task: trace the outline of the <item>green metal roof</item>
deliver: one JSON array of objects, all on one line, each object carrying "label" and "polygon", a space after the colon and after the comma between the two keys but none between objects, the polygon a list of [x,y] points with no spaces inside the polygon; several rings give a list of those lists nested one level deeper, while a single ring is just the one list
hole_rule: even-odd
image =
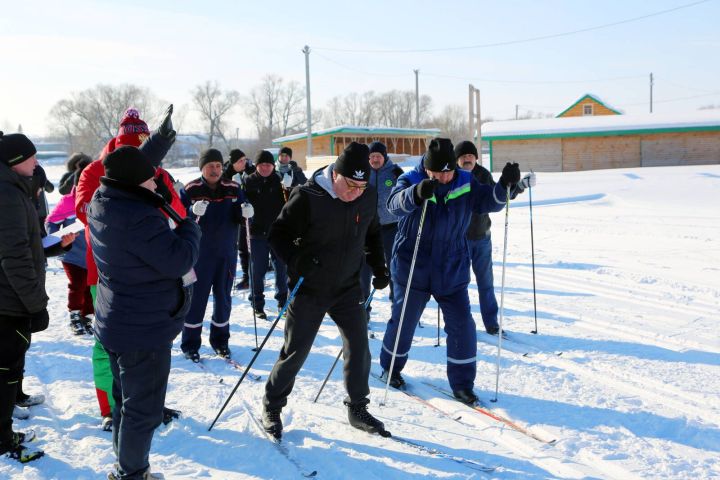
[{"label": "green metal roof", "polygon": [[[433,137],[437,136],[442,132],[438,129],[421,129],[403,128],[381,127],[371,127],[351,126],[343,125],[312,132],[312,137],[331,135],[338,135],[342,134],[362,136],[396,135],[401,136],[422,136]],[[307,132],[280,137],[272,140],[272,144],[280,144],[307,138]]]},{"label": "green metal roof", "polygon": [[617,114],[621,114],[623,113],[611,107],[602,101],[598,98],[591,94],[585,94],[579,99],[570,106],[556,116],[556,118],[561,117],[565,113],[586,99],[590,99],[603,106],[608,109]]}]

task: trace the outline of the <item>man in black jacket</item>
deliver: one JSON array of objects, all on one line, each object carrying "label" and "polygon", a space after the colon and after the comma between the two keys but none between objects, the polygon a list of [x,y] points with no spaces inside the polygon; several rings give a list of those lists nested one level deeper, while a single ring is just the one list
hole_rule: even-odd
[{"label": "man in black jacket", "polygon": [[[497,318],[498,306],[494,291],[492,264],[492,248],[490,228],[491,222],[489,215],[473,213],[467,232],[468,245],[472,268],[475,275],[478,292],[481,315],[486,332],[492,335],[497,335],[499,328]],[[477,162],[478,158],[478,152],[476,147],[471,141],[462,141],[456,145],[454,151],[459,167],[472,173],[475,178],[482,184],[492,186],[496,184],[490,172]],[[529,185],[535,186],[535,174],[531,173],[524,177],[517,185],[517,189],[510,195],[514,198]]]},{"label": "man in black jacket", "polygon": [[0,216],[0,297],[0,454],[25,463],[42,456],[44,452],[37,450],[33,451],[22,444],[30,438],[25,434],[12,431],[12,414],[16,400],[18,384],[22,374],[25,354],[30,342],[30,332],[47,329],[49,319],[47,309],[48,297],[45,290],[45,256],[59,253],[75,239],[74,234],[63,237],[59,244],[45,251],[41,239],[41,231],[37,212],[33,203],[32,176],[37,163],[35,146],[24,134],[3,135],[0,131],[0,204],[4,207]]},{"label": "man in black jacket", "polygon": [[296,186],[305,184],[307,179],[303,171],[296,162],[292,160],[292,149],[288,147],[284,147],[279,150],[277,173],[281,180],[284,187],[289,190],[291,188]]},{"label": "man in black jacket", "polygon": [[268,265],[268,257],[270,256],[275,274],[275,297],[280,311],[285,304],[288,292],[286,266],[276,255],[271,255],[270,246],[268,239],[271,225],[276,219],[285,203],[281,181],[275,173],[274,156],[269,152],[264,150],[259,152],[256,161],[256,172],[246,177],[244,184],[246,197],[254,209],[254,215],[250,223],[251,248],[250,253],[252,265],[252,290],[251,301],[257,317],[263,319],[267,318],[264,308],[264,280]]},{"label": "man in black jacket", "polygon": [[105,174],[88,208],[87,215],[91,242],[98,269],[99,279],[97,291],[95,334],[108,354],[113,378],[112,394],[115,402],[113,413],[113,445],[117,460],[117,472],[112,472],[107,478],[129,479],[156,478],[149,474],[149,454],[154,430],[163,421],[163,409],[170,366],[172,342],[180,331],[191,301],[192,275],[187,275],[199,258],[200,229],[192,219],[185,219],[172,231],[167,219],[157,208],[167,205],[162,196],[155,193],[154,168],[149,158],[136,147],[122,146],[103,159]]},{"label": "man in black jacket", "polygon": [[293,387],[295,378],[307,357],[324,316],[327,312],[339,328],[343,343],[345,384],[348,395],[345,400],[351,425],[367,432],[385,434],[384,425],[367,411],[369,388],[370,353],[368,348],[367,327],[359,276],[367,252],[367,261],[374,271],[374,287],[381,289],[388,286],[389,274],[385,264],[377,215],[376,194],[367,184],[370,173],[368,146],[353,142],[343,151],[334,164],[315,172],[307,184],[293,190],[288,201],[270,230],[270,242],[274,251],[288,266],[289,287],[294,287],[302,277],[303,281],[288,308],[284,345],[266,384],[263,402],[263,423],[266,430],[279,439],[282,431],[281,412]]}]

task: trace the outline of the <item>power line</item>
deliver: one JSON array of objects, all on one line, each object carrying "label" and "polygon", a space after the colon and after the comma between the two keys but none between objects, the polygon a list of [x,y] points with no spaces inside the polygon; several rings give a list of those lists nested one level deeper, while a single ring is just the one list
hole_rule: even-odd
[{"label": "power line", "polygon": [[426,53],[487,48],[511,45],[555,38],[593,31],[638,21],[687,8],[693,7],[700,4],[709,2],[711,0],[702,0],[686,4],[672,8],[618,21],[585,28],[560,33],[537,36],[521,39],[475,45],[451,47],[416,49],[347,49],[328,47],[314,47],[315,50],[319,50],[353,53]]},{"label": "power line", "polygon": [[441,74],[437,74],[424,72],[424,75],[429,76],[443,78],[450,78],[468,81],[472,81],[489,83],[508,84],[562,84],[585,83],[594,83],[616,81],[632,79],[645,78],[647,75],[638,75],[615,77],[595,79],[575,80],[508,80],[468,77]]},{"label": "power line", "polygon": [[348,70],[353,71],[357,73],[361,73],[365,75],[379,77],[403,77],[408,76],[409,78],[410,73],[395,74],[391,74],[379,72],[369,72],[353,67],[344,64],[330,58],[319,53],[315,51],[315,47],[313,47],[313,53],[317,56],[329,62]]}]

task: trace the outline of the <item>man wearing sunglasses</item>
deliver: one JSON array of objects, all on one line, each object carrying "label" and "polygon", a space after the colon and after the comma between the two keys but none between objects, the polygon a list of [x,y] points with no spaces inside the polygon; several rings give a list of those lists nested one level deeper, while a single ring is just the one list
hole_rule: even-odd
[{"label": "man wearing sunglasses", "polygon": [[369,388],[370,353],[368,348],[367,325],[360,282],[360,271],[365,261],[373,268],[375,288],[382,289],[389,285],[389,274],[385,264],[377,213],[377,196],[368,183],[370,172],[368,146],[352,142],[333,164],[314,172],[307,184],[293,189],[288,202],[270,229],[269,241],[274,252],[288,267],[289,288],[293,288],[302,276],[303,281],[288,307],[284,344],[267,382],[263,402],[263,423],[267,432],[280,439],[282,431],[281,412],[293,387],[295,378],[307,357],[324,316],[328,313],[339,328],[343,344],[345,385],[348,395],[344,402],[348,409],[348,418],[353,427],[372,433],[385,434],[384,425],[367,411]]}]

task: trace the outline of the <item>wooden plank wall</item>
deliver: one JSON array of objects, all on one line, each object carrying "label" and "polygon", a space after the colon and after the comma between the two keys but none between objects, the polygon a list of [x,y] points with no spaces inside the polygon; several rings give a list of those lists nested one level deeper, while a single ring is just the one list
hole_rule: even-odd
[{"label": "wooden plank wall", "polygon": [[600,169],[641,167],[640,152],[640,136],[614,136],[612,137],[588,137],[566,138],[562,139],[562,171],[576,171]]},{"label": "wooden plank wall", "polygon": [[590,103],[593,104],[593,116],[604,115],[617,115],[617,114],[603,105],[594,101],[595,100],[586,99],[573,107],[562,115],[562,117],[570,117],[583,116],[583,106]]},{"label": "wooden plank wall", "polygon": [[555,139],[520,140],[498,141],[492,141],[492,155],[493,171],[501,171],[507,162],[517,162],[522,172],[532,170],[546,172],[555,172],[562,171],[562,156],[563,152],[561,138]]},{"label": "wooden plank wall", "polygon": [[[282,146],[289,146],[293,151],[293,158],[303,170],[307,169],[306,158],[307,148],[307,138],[297,140],[283,143]],[[330,148],[330,136],[324,136],[322,137],[313,137],[312,141],[313,151],[313,156],[324,155],[331,155]]]},{"label": "wooden plank wall", "polygon": [[694,165],[707,164],[720,164],[720,132],[689,132],[687,133],[676,133],[649,135],[641,135],[642,166]]}]

